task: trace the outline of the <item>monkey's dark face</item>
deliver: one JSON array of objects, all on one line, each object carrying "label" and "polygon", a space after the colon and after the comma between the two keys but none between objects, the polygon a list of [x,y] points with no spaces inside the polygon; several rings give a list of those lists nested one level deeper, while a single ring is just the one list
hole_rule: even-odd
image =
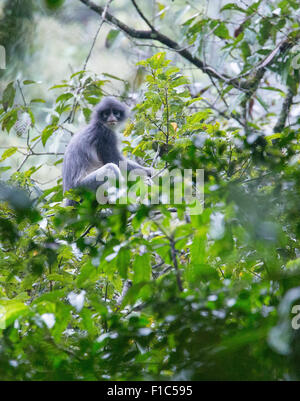
[{"label": "monkey's dark face", "polygon": [[112,97],[107,97],[102,99],[100,103],[95,108],[92,118],[93,123],[97,124],[98,122],[104,125],[111,130],[115,131],[119,125],[120,125],[127,119],[128,115],[128,109],[126,105],[120,102],[116,99]]},{"label": "monkey's dark face", "polygon": [[115,107],[110,107],[112,108],[107,108],[99,112],[99,118],[102,123],[111,129],[115,129],[118,125],[124,121],[126,117],[125,114],[124,110],[119,109]]}]

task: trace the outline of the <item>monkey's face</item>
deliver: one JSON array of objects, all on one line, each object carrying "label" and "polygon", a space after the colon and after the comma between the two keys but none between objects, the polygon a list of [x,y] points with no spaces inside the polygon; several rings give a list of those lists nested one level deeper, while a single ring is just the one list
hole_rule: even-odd
[{"label": "monkey's face", "polygon": [[112,108],[108,108],[100,111],[99,116],[100,121],[109,128],[113,130],[115,130],[125,119],[126,118],[125,113],[123,110],[114,107]]}]

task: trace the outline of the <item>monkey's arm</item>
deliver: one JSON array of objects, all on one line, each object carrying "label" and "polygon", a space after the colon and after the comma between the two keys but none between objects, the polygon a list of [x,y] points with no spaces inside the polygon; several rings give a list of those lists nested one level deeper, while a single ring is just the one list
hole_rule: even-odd
[{"label": "monkey's arm", "polygon": [[136,169],[140,169],[146,172],[148,176],[151,176],[152,174],[152,168],[150,168],[142,166],[135,162],[125,158],[123,158],[123,161],[126,162],[127,166],[127,171],[131,172],[129,171]]}]

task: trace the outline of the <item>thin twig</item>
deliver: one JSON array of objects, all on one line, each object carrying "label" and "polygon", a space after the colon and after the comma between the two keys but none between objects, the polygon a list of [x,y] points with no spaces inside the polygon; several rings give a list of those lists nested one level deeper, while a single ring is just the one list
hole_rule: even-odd
[{"label": "thin twig", "polygon": [[103,12],[101,16],[101,21],[99,26],[95,35],[89,52],[84,64],[83,69],[84,70],[86,70],[87,65],[90,58],[95,45],[100,31],[104,22],[105,22],[106,15],[110,5],[113,0],[108,0],[103,10]]},{"label": "thin twig", "polygon": [[21,81],[17,80],[17,83],[22,97],[23,101],[25,107],[27,107],[27,105],[23,92],[21,87],[20,82]]},{"label": "thin twig", "polygon": [[135,0],[131,0],[131,1],[133,4],[136,10],[140,16],[142,18],[152,31],[155,31],[155,28],[153,26],[145,16],[140,9]]},{"label": "thin twig", "polygon": [[[103,25],[105,21],[109,6],[113,0],[108,0],[105,6],[102,10],[101,17],[101,21],[95,35],[91,46],[90,49],[83,66],[83,71],[85,71],[89,60],[96,43],[98,36]],[[79,86],[74,97],[74,100],[73,105],[71,111],[69,115],[64,122],[68,122],[72,123],[74,121],[75,113],[78,103],[77,97],[82,89],[83,89],[82,84],[82,78],[80,78],[79,81]]]}]

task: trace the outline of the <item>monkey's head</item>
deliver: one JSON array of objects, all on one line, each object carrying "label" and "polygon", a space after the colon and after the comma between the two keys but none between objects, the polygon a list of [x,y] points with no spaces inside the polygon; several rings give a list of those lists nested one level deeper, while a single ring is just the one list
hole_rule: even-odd
[{"label": "monkey's head", "polygon": [[103,99],[96,107],[94,112],[93,117],[96,121],[101,123],[112,130],[114,130],[127,119],[128,115],[128,110],[127,106],[123,104],[116,99],[112,97],[107,97]]}]

